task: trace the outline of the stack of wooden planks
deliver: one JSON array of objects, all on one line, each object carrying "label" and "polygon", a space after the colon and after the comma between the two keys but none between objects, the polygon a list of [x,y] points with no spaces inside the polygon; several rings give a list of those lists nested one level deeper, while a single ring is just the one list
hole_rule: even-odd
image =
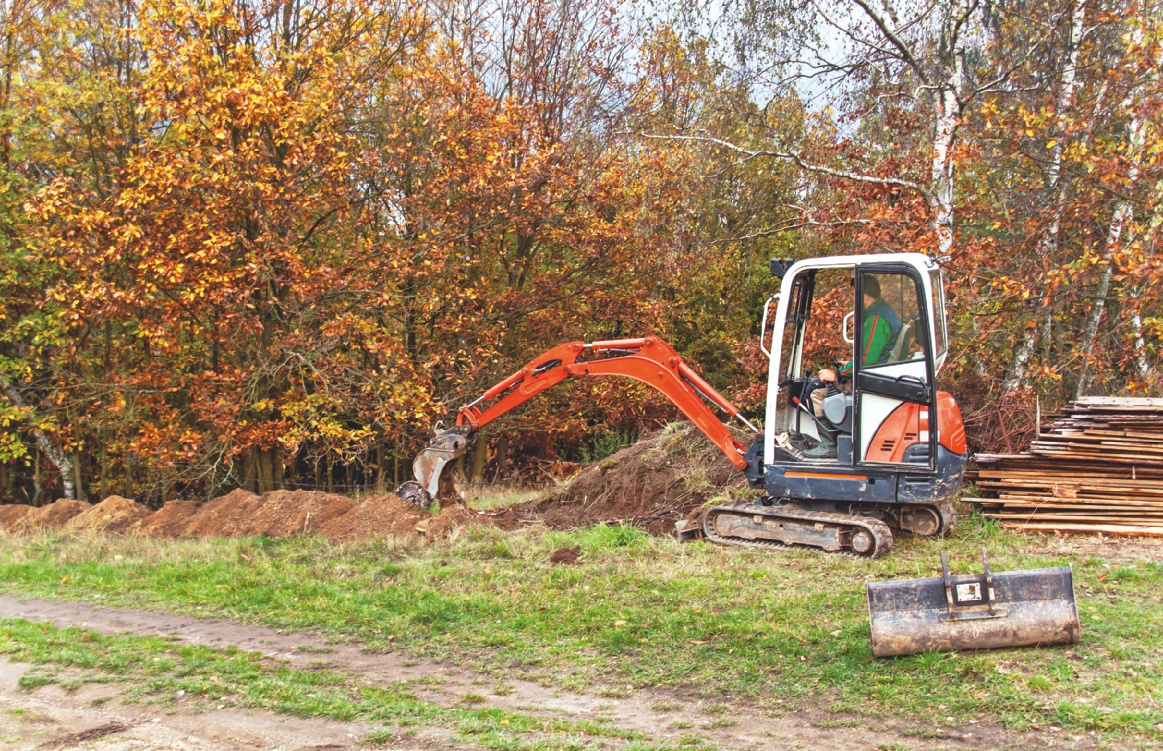
[{"label": "stack of wooden planks", "polygon": [[1004,526],[1027,530],[1163,537],[1163,399],[1091,397],[1068,403],[1040,432],[1026,453],[1015,455],[975,455],[976,469],[969,474],[986,496],[978,500],[986,516],[1000,520]]}]

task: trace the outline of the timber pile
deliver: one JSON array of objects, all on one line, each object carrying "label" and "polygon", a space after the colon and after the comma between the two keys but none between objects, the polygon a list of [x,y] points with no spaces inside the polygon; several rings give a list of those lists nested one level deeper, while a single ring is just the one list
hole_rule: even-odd
[{"label": "timber pile", "polygon": [[971,475],[980,489],[995,497],[979,499],[985,516],[1000,520],[1004,526],[1025,530],[1163,537],[1163,399],[1091,397],[1072,402],[1053,415],[1026,452],[1018,455],[975,455],[976,469]]}]

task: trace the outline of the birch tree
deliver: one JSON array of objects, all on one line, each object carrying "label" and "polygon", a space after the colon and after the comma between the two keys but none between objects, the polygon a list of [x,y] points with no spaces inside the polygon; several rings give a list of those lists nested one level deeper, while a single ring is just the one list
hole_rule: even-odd
[{"label": "birch tree", "polygon": [[[886,171],[870,168],[867,159],[829,160],[814,154],[809,139],[771,132],[771,148],[756,148],[737,143],[718,143],[744,159],[767,156],[790,161],[809,174],[914,193],[924,201],[933,238],[930,251],[942,257],[952,254],[955,240],[957,143],[966,114],[977,98],[1002,86],[1018,62],[986,64],[997,48],[997,34],[987,23],[985,3],[980,0],[951,0],[923,4],[900,0],[806,0],[803,5],[789,7],[771,2],[746,3],[739,12],[738,55],[744,75],[751,75],[756,91],[774,91],[772,102],[786,95],[813,98],[822,117],[836,111],[832,127],[840,139],[859,140],[863,123],[893,107],[919,117],[924,124],[913,145],[925,153],[916,164],[907,161]],[[914,134],[898,134],[897,153],[889,152],[891,162]],[[687,133],[679,137],[712,141],[703,135]],[[798,20],[782,23],[778,19],[790,16]],[[780,39],[767,38],[763,35],[784,34]],[[829,107],[817,106],[826,98]]]},{"label": "birch tree", "polygon": [[[1073,114],[1079,62],[1086,29],[1086,0],[1072,0],[1070,12],[1070,33],[1056,99],[1049,157],[1045,172],[1045,191],[1050,209],[1050,217],[1038,241],[1036,256],[1045,266],[1049,266],[1057,255],[1062,222],[1069,193],[1069,178],[1063,178],[1063,158],[1067,144],[1070,122]],[[1037,328],[1032,324],[1024,329],[1022,338],[1015,348],[1002,389],[1003,393],[1012,392],[1021,384],[1035,346]],[[1052,292],[1046,287],[1042,299],[1044,316],[1043,339],[1049,347],[1052,321]]]}]

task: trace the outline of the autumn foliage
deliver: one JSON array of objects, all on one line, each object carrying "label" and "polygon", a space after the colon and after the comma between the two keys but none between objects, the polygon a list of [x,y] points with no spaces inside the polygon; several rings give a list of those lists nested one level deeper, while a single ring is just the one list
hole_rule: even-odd
[{"label": "autumn foliage", "polygon": [[[759,309],[775,286],[765,271],[769,256],[938,249],[940,225],[923,190],[932,158],[932,121],[923,103],[889,96],[893,83],[865,76],[835,121],[784,89],[767,100],[716,61],[714,45],[670,24],[631,29],[625,9],[595,1],[526,0],[496,5],[348,0],[99,0],[80,4],[18,0],[5,10],[0,157],[0,386],[0,494],[25,501],[74,492],[153,500],[214,495],[225,488],[385,486],[404,478],[433,424],[538,352],[562,341],[659,333],[674,343],[712,382],[755,414],[762,413],[764,361],[757,347]],[[1157,389],[1158,263],[1158,31],[1137,13],[1087,6],[1094,29],[1082,43],[1069,116],[1056,114],[1063,61],[1070,45],[1068,2],[1042,28],[1027,19],[1000,31],[992,54],[1036,36],[1038,50],[961,113],[952,155],[958,169],[950,279],[953,380],[965,381],[980,442],[1004,440],[1035,390],[1052,401],[1079,389],[1147,393]],[[465,472],[501,474],[513,460],[581,458],[595,442],[633,434],[675,413],[657,394],[611,380],[567,386],[488,428]],[[1055,156],[1070,185],[1065,198],[1047,187],[1046,167]],[[1059,241],[1051,249],[1040,239],[1060,203]],[[1122,211],[1122,235],[1111,240],[1112,217]],[[852,181],[852,171],[885,179]]]}]

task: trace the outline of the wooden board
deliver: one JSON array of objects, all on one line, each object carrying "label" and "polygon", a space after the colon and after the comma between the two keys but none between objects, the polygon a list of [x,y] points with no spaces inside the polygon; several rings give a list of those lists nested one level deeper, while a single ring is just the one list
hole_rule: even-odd
[{"label": "wooden board", "polygon": [[1007,527],[1036,530],[1163,536],[1163,399],[1089,397],[1067,404],[1060,412],[1050,415],[1027,451],[1021,454],[985,454],[974,456],[975,467],[968,473],[986,497],[977,500],[986,516],[1000,520]]}]

